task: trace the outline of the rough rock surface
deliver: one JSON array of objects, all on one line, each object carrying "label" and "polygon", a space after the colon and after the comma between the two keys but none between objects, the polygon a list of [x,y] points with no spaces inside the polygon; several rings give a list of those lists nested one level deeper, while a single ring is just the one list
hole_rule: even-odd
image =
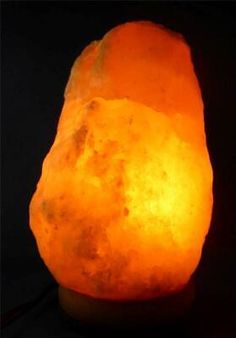
[{"label": "rough rock surface", "polygon": [[65,94],[65,101],[59,122],[56,138],[43,164],[42,173],[30,206],[30,226],[36,238],[41,257],[58,282],[63,286],[94,297],[108,299],[142,299],[167,295],[180,290],[188,281],[199,261],[204,240],[209,228],[212,206],[212,171],[205,140],[202,98],[191,60],[190,50],[183,37],[149,21],[124,24],[113,29],[100,41],[92,42],[82,53],[73,66]]}]

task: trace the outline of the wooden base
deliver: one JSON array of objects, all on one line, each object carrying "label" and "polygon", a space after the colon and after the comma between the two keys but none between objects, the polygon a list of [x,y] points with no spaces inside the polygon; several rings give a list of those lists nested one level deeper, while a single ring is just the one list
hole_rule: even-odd
[{"label": "wooden base", "polygon": [[192,280],[181,292],[167,297],[163,297],[145,301],[111,301],[95,299],[75,292],[71,290],[59,286],[59,302],[64,312],[72,318],[77,320],[81,325],[90,326],[95,326],[115,328],[131,328],[171,324],[182,318],[187,313],[191,306],[194,298],[194,284]]}]

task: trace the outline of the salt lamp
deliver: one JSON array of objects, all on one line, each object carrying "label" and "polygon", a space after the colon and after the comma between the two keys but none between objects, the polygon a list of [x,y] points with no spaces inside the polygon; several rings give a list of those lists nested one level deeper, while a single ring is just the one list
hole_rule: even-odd
[{"label": "salt lamp", "polygon": [[182,36],[152,22],[132,22],[117,26],[105,35],[102,40],[93,42],[85,49],[74,63],[65,93],[65,101],[59,121],[55,140],[43,163],[42,174],[30,205],[30,226],[35,236],[41,257],[59,284],[66,289],[97,299],[118,301],[143,300],[175,294],[185,287],[199,262],[205,237],[209,229],[212,207],[212,170],[207,149],[204,125],[203,104],[200,90],[191,59],[190,49]]}]

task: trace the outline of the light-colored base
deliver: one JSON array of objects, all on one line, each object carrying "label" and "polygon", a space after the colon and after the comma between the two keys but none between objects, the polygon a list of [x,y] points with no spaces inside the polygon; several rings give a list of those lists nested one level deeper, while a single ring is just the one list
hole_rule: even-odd
[{"label": "light-colored base", "polygon": [[168,324],[174,322],[185,315],[191,307],[194,297],[194,284],[192,280],[181,292],[167,297],[163,297],[145,301],[124,301],[120,302],[95,299],[75,292],[71,290],[59,286],[59,301],[61,306],[65,313],[74,319],[78,320],[83,325],[113,327],[125,327],[129,328],[150,325],[157,325]]}]

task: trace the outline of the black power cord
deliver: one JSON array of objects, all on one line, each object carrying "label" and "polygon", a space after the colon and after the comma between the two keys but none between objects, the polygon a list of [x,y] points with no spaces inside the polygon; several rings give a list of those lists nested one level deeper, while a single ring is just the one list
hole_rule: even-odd
[{"label": "black power cord", "polygon": [[3,329],[9,325],[16,320],[24,315],[41,302],[51,291],[57,287],[57,283],[50,283],[37,297],[30,301],[20,305],[15,308],[12,309],[6,313],[2,314],[1,315],[1,319],[0,328]]}]

